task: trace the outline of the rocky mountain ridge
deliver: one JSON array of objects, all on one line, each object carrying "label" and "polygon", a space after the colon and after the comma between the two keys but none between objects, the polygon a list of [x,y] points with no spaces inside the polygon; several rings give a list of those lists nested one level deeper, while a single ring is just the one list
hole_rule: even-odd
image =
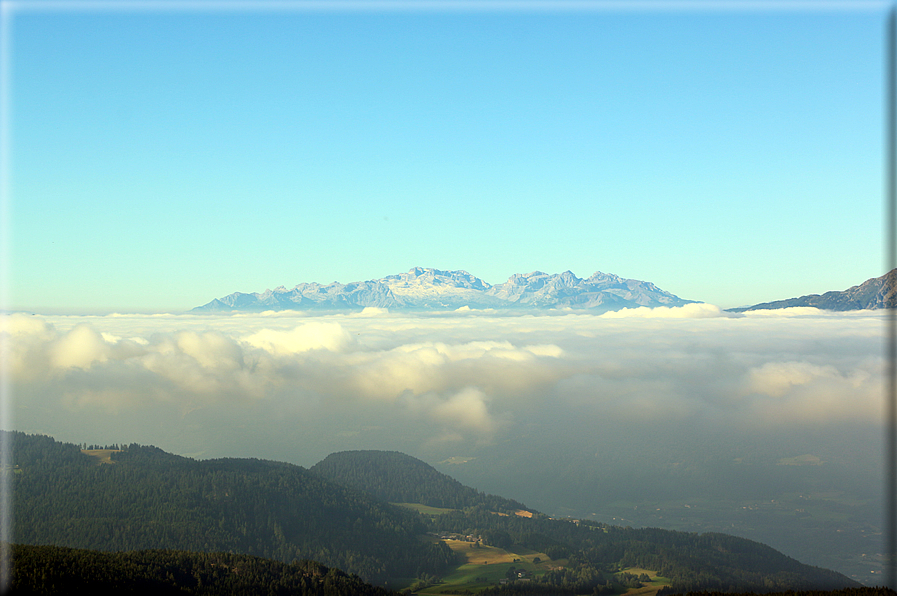
[{"label": "rocky mountain ridge", "polygon": [[569,270],[555,275],[539,271],[513,275],[504,283],[492,285],[463,270],[449,271],[415,266],[407,272],[373,280],[331,284],[301,283],[290,289],[282,286],[259,293],[234,293],[193,309],[198,312],[258,311],[273,310],[349,310],[370,307],[401,310],[453,310],[465,307],[476,309],[583,309],[601,312],[626,308],[669,306],[681,306],[695,301],[682,299],[648,282],[624,278],[599,271],[587,278],[579,278]]},{"label": "rocky mountain ridge", "polygon": [[843,291],[830,291],[823,294],[812,294],[794,298],[757,304],[752,306],[729,309],[730,312],[740,312],[758,310],[780,309],[794,307],[813,307],[824,310],[841,311],[859,310],[868,309],[873,310],[897,307],[897,268],[880,277],[869,279],[859,285],[851,287]]}]

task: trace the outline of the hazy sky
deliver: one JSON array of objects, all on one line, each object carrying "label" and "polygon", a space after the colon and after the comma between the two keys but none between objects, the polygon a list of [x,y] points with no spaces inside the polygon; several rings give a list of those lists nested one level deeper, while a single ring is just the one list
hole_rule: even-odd
[{"label": "hazy sky", "polygon": [[213,3],[130,4],[39,3],[3,1],[6,135],[5,240],[9,307],[39,312],[182,311],[235,291],[250,292],[305,282],[359,281],[401,272],[415,266],[466,270],[494,284],[517,272],[570,270],[583,278],[598,270],[652,282],[678,296],[728,307],[846,288],[883,273],[883,40],[886,3],[790,4],[791,10],[769,9],[773,4],[654,4],[634,10],[586,2],[554,11],[518,3],[414,10],[414,3],[326,10],[317,5],[282,3],[264,10]]}]

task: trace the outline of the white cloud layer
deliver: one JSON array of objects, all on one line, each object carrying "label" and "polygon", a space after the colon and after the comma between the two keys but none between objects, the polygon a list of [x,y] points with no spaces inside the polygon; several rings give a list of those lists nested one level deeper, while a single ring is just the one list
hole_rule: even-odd
[{"label": "white cloud layer", "polygon": [[14,315],[4,318],[2,332],[10,338],[8,360],[14,398],[14,428],[79,441],[139,441],[186,452],[194,445],[209,456],[225,451],[223,437],[261,446],[289,440],[304,452],[292,458],[302,464],[335,448],[391,448],[412,450],[408,445],[490,443],[536,428],[545,420],[573,419],[605,426],[637,419],[709,425],[790,427],[848,420],[863,424],[879,425],[883,405],[883,324],[879,313],[787,313],[732,317],[711,305],[689,305],[676,309],[636,309],[613,317],[576,314],[514,317],[456,313],[449,316],[410,316],[368,310],[361,316],[185,316],[45,317]]},{"label": "white cloud layer", "polygon": [[678,307],[658,307],[652,308],[648,307],[630,308],[626,308],[616,311],[609,311],[600,316],[604,318],[626,318],[630,317],[649,318],[703,318],[727,316],[734,316],[721,310],[718,306],[705,303],[694,303],[685,305]]}]

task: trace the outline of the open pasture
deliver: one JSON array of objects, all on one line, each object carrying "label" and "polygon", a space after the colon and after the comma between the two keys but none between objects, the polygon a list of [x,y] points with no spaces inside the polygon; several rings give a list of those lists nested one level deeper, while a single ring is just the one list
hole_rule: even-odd
[{"label": "open pasture", "polygon": [[439,515],[450,512],[455,511],[455,509],[434,507],[416,503],[390,503],[393,505],[411,509],[425,515]]},{"label": "open pasture", "polygon": [[648,570],[643,568],[632,567],[621,570],[624,572],[636,575],[646,574],[651,578],[652,582],[643,582],[643,587],[630,589],[625,594],[625,596],[653,596],[661,589],[669,585],[670,583],[668,578],[661,577],[656,575],[656,571]]},{"label": "open pasture", "polygon": [[112,464],[116,463],[111,460],[111,454],[119,452],[121,450],[105,449],[91,449],[89,450],[80,450],[84,453],[97,459],[97,465],[108,464]]},{"label": "open pasture", "polygon": [[[524,570],[538,575],[567,561],[551,561],[546,554],[519,547],[509,550],[457,540],[445,540],[444,542],[465,560],[455,571],[444,578],[443,582],[420,591],[419,594],[448,594],[465,591],[477,592],[499,583],[500,579],[505,579],[507,571],[512,567],[518,570]],[[535,557],[540,559],[540,563],[532,563]]]}]

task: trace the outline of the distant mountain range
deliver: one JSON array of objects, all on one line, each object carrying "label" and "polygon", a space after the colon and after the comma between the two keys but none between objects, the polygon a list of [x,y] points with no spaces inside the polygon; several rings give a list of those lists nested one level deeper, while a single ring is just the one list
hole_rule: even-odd
[{"label": "distant mountain range", "polygon": [[[357,310],[369,307],[397,310],[427,311],[454,310],[466,307],[471,309],[526,310],[570,309],[602,312],[641,307],[674,307],[701,301],[683,299],[646,281],[625,278],[599,271],[587,278],[579,278],[569,270],[558,274],[539,272],[512,275],[505,283],[492,285],[463,270],[449,271],[430,268],[415,267],[407,272],[373,280],[331,284],[301,283],[290,289],[282,286],[259,293],[236,292],[195,308],[193,312],[215,312],[285,310],[320,310],[324,311]],[[887,274],[842,291],[834,291],[728,309],[733,312],[805,306],[834,311],[897,308],[897,268]]]},{"label": "distant mountain range", "polygon": [[465,307],[476,309],[584,309],[601,312],[626,308],[669,306],[681,306],[695,301],[682,299],[648,282],[622,278],[616,275],[598,272],[583,280],[569,271],[558,274],[548,274],[538,271],[527,274],[515,274],[504,283],[492,285],[464,271],[446,271],[429,268],[415,267],[407,272],[374,280],[323,285],[316,283],[301,283],[290,289],[280,287],[260,293],[234,293],[193,309],[199,312],[255,311],[276,310],[356,310],[368,307],[402,310],[453,310]]},{"label": "distant mountain range", "polygon": [[756,310],[777,309],[793,307],[813,307],[826,310],[840,311],[893,308],[897,305],[897,268],[880,277],[870,279],[861,284],[842,291],[830,291],[821,295],[813,294],[784,300],[762,303],[747,307],[727,309],[731,312],[740,312]]}]

